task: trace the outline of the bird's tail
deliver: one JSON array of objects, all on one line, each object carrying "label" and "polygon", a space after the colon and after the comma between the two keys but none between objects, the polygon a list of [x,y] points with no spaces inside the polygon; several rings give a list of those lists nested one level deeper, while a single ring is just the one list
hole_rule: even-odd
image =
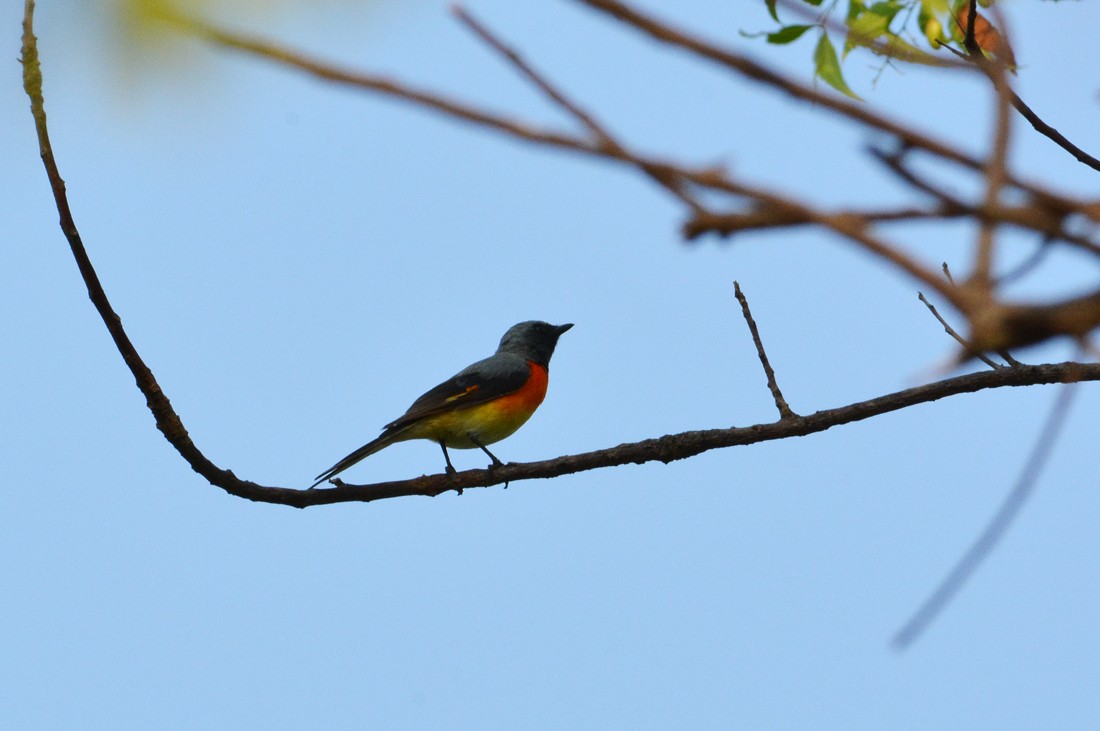
[{"label": "bird's tail", "polygon": [[319,475],[309,489],[313,489],[321,483],[344,471],[365,458],[377,452],[395,442],[400,440],[403,429],[392,431],[388,430],[375,439],[349,454],[330,468]]}]

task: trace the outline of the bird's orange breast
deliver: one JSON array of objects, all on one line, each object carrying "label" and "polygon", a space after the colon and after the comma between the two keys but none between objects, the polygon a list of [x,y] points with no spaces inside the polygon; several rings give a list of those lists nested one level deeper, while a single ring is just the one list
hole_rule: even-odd
[{"label": "bird's orange breast", "polygon": [[517,412],[526,414],[525,419],[529,417],[544,400],[548,384],[548,373],[547,369],[533,362],[529,361],[530,374],[528,380],[520,389],[499,398],[487,404],[503,413]]}]

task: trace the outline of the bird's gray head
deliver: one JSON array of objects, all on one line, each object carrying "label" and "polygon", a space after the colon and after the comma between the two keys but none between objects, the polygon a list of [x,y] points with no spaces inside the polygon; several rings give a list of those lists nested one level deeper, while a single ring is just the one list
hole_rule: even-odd
[{"label": "bird's gray head", "polygon": [[501,339],[497,352],[505,352],[518,354],[542,366],[547,366],[560,336],[571,328],[574,324],[554,325],[540,321],[526,321],[515,325],[508,330]]}]

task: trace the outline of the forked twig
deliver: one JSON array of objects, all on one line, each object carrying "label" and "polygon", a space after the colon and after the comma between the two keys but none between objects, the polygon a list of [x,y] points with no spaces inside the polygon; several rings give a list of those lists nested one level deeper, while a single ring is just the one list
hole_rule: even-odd
[{"label": "forked twig", "polygon": [[[969,351],[971,345],[952,328],[950,324],[942,317],[934,305],[929,302],[925,297],[923,293],[918,292],[918,298],[928,308],[931,313],[940,323],[944,328],[947,334],[957,341],[965,350]],[[975,357],[995,369],[1003,368],[1004,366],[994,361],[983,354],[979,354]]]}]

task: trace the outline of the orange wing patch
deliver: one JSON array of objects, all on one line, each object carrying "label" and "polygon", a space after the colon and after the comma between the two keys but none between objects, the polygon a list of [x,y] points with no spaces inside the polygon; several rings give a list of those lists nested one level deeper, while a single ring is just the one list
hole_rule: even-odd
[{"label": "orange wing patch", "polygon": [[466,397],[470,394],[478,390],[480,386],[475,384],[467,387],[463,392],[447,398],[444,403],[449,403]]}]

